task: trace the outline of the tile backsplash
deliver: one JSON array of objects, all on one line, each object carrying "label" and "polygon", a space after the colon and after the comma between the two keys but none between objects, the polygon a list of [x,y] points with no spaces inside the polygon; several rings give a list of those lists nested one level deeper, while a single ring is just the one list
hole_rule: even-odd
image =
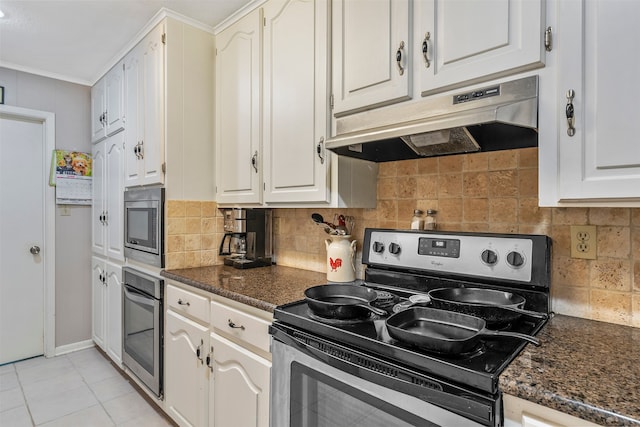
[{"label": "tile backsplash", "polygon": [[[321,214],[331,222],[336,214],[352,215],[356,218],[355,238],[361,241],[365,227],[408,228],[414,208],[437,210],[436,221],[439,230],[537,234],[546,234],[553,239],[552,309],[558,313],[640,327],[640,208],[538,208],[537,165],[537,148],[469,154],[385,163],[381,163],[377,185],[378,202],[376,209],[274,209],[275,254],[278,264],[322,272],[326,270],[325,241],[328,236],[310,218],[313,211]],[[216,253],[222,236],[222,217],[214,202],[169,201],[167,207],[167,269],[202,266],[220,263]],[[597,227],[597,259],[592,260],[570,258],[570,225],[593,225]],[[362,265],[357,261],[357,275],[362,278]],[[361,260],[360,241],[356,260]]]}]

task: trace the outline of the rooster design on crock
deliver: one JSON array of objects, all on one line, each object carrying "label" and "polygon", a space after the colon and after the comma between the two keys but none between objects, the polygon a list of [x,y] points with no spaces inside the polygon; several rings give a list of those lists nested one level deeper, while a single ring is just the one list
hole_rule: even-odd
[{"label": "rooster design on crock", "polygon": [[355,264],[354,266],[356,247],[356,241],[350,241],[351,236],[347,235],[341,236],[335,235],[325,241],[327,252],[327,280],[331,282],[350,282],[355,280]]}]

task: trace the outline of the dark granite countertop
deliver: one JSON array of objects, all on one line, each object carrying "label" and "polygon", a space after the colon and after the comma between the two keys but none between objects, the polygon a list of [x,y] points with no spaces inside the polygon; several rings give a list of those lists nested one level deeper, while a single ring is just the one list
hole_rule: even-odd
[{"label": "dark granite countertop", "polygon": [[162,271],[161,275],[168,278],[266,311],[273,312],[276,306],[303,299],[304,295],[304,290],[312,286],[327,283],[326,274],[289,267],[279,266],[262,267],[249,269],[237,269],[228,266],[216,265],[217,266]]},{"label": "dark granite countertop", "polygon": [[529,344],[500,377],[500,387],[503,392],[601,425],[612,426],[640,426],[640,329],[561,315],[555,315],[537,336],[541,342],[539,348]]}]

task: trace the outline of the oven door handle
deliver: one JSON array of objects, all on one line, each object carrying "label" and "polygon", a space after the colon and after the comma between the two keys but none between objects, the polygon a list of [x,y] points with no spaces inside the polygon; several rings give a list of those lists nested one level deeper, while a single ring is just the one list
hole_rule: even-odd
[{"label": "oven door handle", "polygon": [[154,307],[155,299],[140,292],[131,287],[125,283],[123,288],[125,295],[125,297],[139,304]]}]

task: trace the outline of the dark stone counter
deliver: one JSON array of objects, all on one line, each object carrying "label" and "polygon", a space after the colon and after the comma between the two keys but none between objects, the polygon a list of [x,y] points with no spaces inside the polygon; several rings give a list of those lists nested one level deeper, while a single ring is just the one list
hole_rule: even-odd
[{"label": "dark stone counter", "polygon": [[217,266],[162,271],[161,275],[165,277],[266,311],[273,312],[276,306],[299,300],[304,299],[304,290],[312,286],[327,283],[326,274],[288,267],[278,266],[263,267],[248,269],[237,269],[228,266],[216,265]]},{"label": "dark stone counter", "polygon": [[500,387],[503,392],[601,425],[612,426],[640,426],[640,329],[578,318],[555,315],[537,336],[542,344],[538,347],[529,344],[500,377]]}]

